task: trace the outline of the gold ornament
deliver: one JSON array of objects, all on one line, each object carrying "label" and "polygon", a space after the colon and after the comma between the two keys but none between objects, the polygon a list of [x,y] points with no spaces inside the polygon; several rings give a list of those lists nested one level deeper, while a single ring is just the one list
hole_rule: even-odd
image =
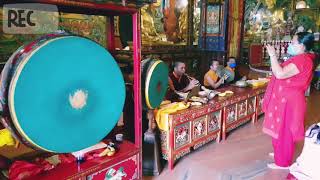
[{"label": "gold ornament", "polygon": [[272,22],[274,24],[280,21],[283,22],[284,20],[284,11],[282,9],[278,9],[274,11],[272,17],[273,15]]},{"label": "gold ornament", "polygon": [[150,9],[149,5],[147,5],[141,8],[141,29],[142,41],[147,41],[145,42],[152,41],[157,41],[161,40],[159,38],[158,32],[157,34],[156,30],[153,17],[151,15],[148,10],[149,7]]},{"label": "gold ornament", "polygon": [[268,9],[270,9],[274,8],[275,4],[276,4],[276,0],[265,0],[265,3]]}]

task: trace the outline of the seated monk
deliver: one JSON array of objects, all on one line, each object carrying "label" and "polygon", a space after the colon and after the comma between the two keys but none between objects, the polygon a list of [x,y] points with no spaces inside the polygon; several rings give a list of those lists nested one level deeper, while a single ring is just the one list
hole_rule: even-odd
[{"label": "seated monk", "polygon": [[184,93],[189,91],[194,88],[194,87],[199,86],[199,81],[192,77],[188,76],[185,72],[185,63],[181,62],[175,62],[173,72],[169,74],[169,89],[167,93],[167,99],[170,100],[177,100],[179,97],[176,92],[182,92]]},{"label": "seated monk", "polygon": [[204,79],[204,86],[207,88],[211,89],[215,89],[219,87],[223,84],[224,84],[224,78],[219,78],[217,74],[217,70],[219,65],[219,62],[215,60],[213,60],[210,66],[210,67],[209,71],[205,74]]},{"label": "seated monk", "polygon": [[237,70],[236,69],[236,61],[234,57],[229,57],[227,64],[227,66],[225,68],[234,73],[234,80],[231,82],[235,82],[239,80],[245,80],[247,79],[246,76],[241,77]]}]

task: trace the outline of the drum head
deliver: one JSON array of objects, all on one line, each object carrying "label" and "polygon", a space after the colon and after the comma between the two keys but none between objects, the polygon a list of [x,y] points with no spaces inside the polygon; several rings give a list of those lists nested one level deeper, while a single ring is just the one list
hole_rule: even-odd
[{"label": "drum head", "polygon": [[12,79],[9,90],[9,107],[12,120],[18,132],[34,146],[47,151],[51,151],[61,153],[74,152],[96,144],[110,132],[116,124],[119,118],[123,108],[125,97],[125,86],[121,71],[111,55],[102,47],[93,41],[84,38],[73,36],[64,36],[50,39],[38,46],[22,60],[17,67]]},{"label": "drum head", "polygon": [[153,109],[158,107],[161,103],[165,97],[168,85],[168,74],[169,72],[168,67],[163,61],[159,60],[147,60],[147,62],[143,62],[144,68],[148,68],[145,74],[142,75],[145,76],[145,80],[144,91],[145,91],[144,95],[146,104],[149,109]]},{"label": "drum head", "polygon": [[221,65],[220,64],[217,68],[216,72],[218,76],[218,77],[222,78],[225,74],[224,67]]},{"label": "drum head", "polygon": [[218,77],[222,78],[226,76],[229,78],[225,79],[226,82],[230,82],[234,80],[235,75],[234,72],[233,72],[226,68],[220,65],[219,67],[218,65],[217,72]]},{"label": "drum head", "polygon": [[226,76],[227,74],[228,79],[227,77],[226,82],[232,82],[234,80],[235,74],[234,72],[229,70],[230,69],[224,68],[224,72]]}]

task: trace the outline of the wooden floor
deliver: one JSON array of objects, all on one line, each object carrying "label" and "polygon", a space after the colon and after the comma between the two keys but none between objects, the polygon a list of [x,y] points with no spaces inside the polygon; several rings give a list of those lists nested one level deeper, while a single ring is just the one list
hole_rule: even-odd
[{"label": "wooden floor", "polygon": [[[266,170],[262,173],[258,173],[254,178],[242,178],[240,179],[277,180],[287,179],[288,171],[286,170],[271,170],[266,168],[266,163],[274,160],[267,154],[272,151],[271,138],[261,132],[263,118],[262,116],[257,124],[253,125],[249,123],[235,130],[228,136],[227,140],[220,143],[210,143],[196,151],[181,159],[175,166],[173,171],[168,170],[167,165],[165,165],[164,169],[159,176],[151,177],[145,177],[142,179],[151,180],[149,179],[164,180],[195,180],[199,179],[222,180],[222,175],[228,173],[235,173],[231,170],[244,169],[247,167],[253,171],[258,168]],[[305,126],[307,127],[316,122],[320,122],[320,91],[315,91],[315,89],[307,99],[308,107]],[[297,157],[300,153],[303,146],[303,142],[297,145],[296,152]],[[229,180],[239,178],[229,178]],[[257,166],[264,166],[262,168]]]}]

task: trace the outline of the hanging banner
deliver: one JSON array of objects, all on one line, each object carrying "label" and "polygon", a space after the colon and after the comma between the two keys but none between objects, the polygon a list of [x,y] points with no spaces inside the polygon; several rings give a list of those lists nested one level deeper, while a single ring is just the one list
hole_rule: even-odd
[{"label": "hanging banner", "polygon": [[228,44],[227,42],[228,50],[228,57],[234,57],[238,58],[240,54],[241,34],[241,30],[243,21],[242,21],[244,14],[244,1],[235,0],[231,0],[230,2],[229,0],[229,8],[228,13],[229,11],[228,20]]},{"label": "hanging banner", "polygon": [[199,44],[199,48],[203,50],[214,51],[225,51],[226,45],[226,31],[227,13],[228,1],[224,1],[223,3],[212,4],[208,4],[204,3],[202,6],[201,26],[200,33]]}]

